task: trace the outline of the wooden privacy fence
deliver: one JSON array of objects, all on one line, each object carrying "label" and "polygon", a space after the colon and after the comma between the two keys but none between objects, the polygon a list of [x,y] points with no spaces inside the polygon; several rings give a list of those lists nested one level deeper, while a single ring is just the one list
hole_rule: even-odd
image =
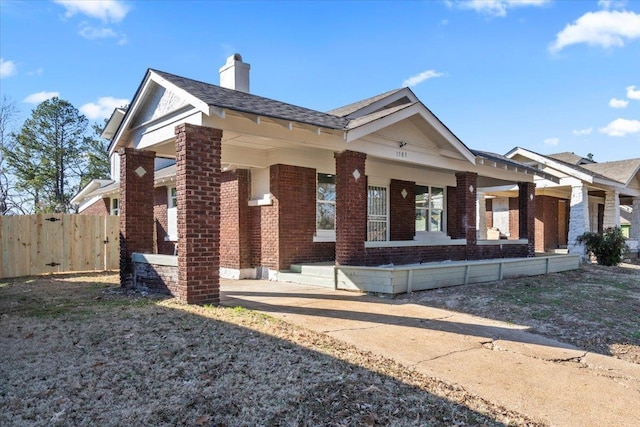
[{"label": "wooden privacy fence", "polygon": [[117,270],[119,266],[119,216],[99,216],[64,214],[48,214],[46,215],[0,216],[0,240],[2,245],[0,253],[0,278],[16,277],[48,273],[67,272]]}]

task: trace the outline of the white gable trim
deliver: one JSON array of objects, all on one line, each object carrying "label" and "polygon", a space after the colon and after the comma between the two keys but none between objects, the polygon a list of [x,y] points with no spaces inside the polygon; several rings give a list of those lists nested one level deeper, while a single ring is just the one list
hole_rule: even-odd
[{"label": "white gable trim", "polygon": [[411,90],[407,88],[402,88],[402,89],[376,101],[349,114],[344,117],[351,119],[361,117],[367,115],[376,111],[392,103],[405,97],[409,98],[410,102],[415,102],[420,101]]},{"label": "white gable trim", "polygon": [[452,154],[450,150],[440,149],[440,154],[446,157],[451,157],[456,151],[462,155],[466,160],[475,165],[476,159],[473,153],[445,126],[423,105],[418,103],[362,125],[346,131],[345,140],[347,143],[352,142],[386,127],[418,114],[438,132],[455,150]]},{"label": "white gable trim", "polygon": [[594,176],[578,171],[573,168],[543,156],[520,147],[515,147],[504,156],[511,159],[517,155],[521,155],[550,168],[555,169],[565,174],[576,178],[588,183],[594,183]]}]

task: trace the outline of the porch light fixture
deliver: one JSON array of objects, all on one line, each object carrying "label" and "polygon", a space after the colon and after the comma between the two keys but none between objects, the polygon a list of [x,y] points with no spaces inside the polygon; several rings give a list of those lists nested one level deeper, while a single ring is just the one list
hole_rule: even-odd
[{"label": "porch light fixture", "polygon": [[407,144],[408,143],[404,141],[400,141],[399,143],[399,147],[402,148],[406,146]]}]

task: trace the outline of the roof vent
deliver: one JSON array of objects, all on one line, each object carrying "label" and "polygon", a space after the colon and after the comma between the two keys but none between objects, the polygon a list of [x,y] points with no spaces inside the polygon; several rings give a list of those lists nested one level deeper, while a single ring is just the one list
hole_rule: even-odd
[{"label": "roof vent", "polygon": [[220,86],[226,88],[248,93],[249,93],[249,78],[250,64],[244,63],[240,54],[236,53],[227,58],[225,65],[219,69],[220,79]]}]

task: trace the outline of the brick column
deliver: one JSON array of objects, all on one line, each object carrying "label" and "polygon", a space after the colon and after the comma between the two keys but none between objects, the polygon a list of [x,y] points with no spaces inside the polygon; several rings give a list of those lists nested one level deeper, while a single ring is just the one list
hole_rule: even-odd
[{"label": "brick column", "polygon": [[589,219],[588,192],[587,188],[581,184],[572,187],[571,192],[569,222],[568,245],[568,252],[579,254],[584,261],[585,258],[584,245],[576,242],[577,237],[590,230]]},{"label": "brick column", "polygon": [[367,180],[365,174],[365,168],[366,154],[352,151],[346,151],[335,154],[336,164],[336,261],[337,265],[365,265],[365,252],[364,243],[366,239],[367,221]]},{"label": "brick column", "polygon": [[606,191],[605,196],[604,214],[603,223],[603,229],[605,230],[608,228],[620,228],[620,200],[618,191]]},{"label": "brick column", "polygon": [[141,151],[131,148],[123,148],[119,150],[120,160],[120,280],[122,286],[130,285],[132,271],[131,254],[135,252],[154,253],[154,166],[155,152],[149,151]]},{"label": "brick column", "polygon": [[466,259],[474,259],[478,258],[477,249],[476,214],[477,174],[470,172],[456,172],[456,212],[457,228],[459,233],[458,237],[467,239],[466,254]]},{"label": "brick column", "polygon": [[178,275],[177,298],[185,303],[206,304],[219,304],[219,272],[220,258],[219,254],[220,232],[220,163],[222,130],[187,124],[182,124],[175,127],[176,143],[176,182],[178,201]]},{"label": "brick column", "polygon": [[232,170],[221,173],[221,207],[220,264],[223,269],[227,269],[225,277],[237,279],[242,278],[242,270],[251,267],[251,226],[250,209],[248,204],[250,188],[249,179],[249,170],[245,169]]},{"label": "brick column", "polygon": [[535,256],[535,184],[531,182],[518,182],[519,192],[518,202],[519,208],[519,239],[528,239],[527,256],[531,257]]}]

